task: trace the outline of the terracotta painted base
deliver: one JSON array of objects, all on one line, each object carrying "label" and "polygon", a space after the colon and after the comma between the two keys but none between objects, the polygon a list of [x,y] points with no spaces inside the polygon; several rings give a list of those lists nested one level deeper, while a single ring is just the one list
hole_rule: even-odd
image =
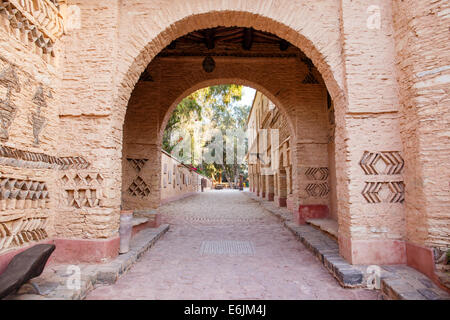
[{"label": "terracotta painted base", "polygon": [[401,240],[351,240],[345,236],[339,235],[339,247],[340,253],[350,264],[380,265],[406,264],[406,249],[405,242]]},{"label": "terracotta painted base", "polygon": [[268,193],[267,198],[268,201],[274,201],[274,193]]},{"label": "terracotta painted base", "polygon": [[76,239],[55,239],[37,242],[25,247],[16,250],[12,250],[0,255],[0,273],[4,271],[9,263],[15,255],[37,244],[55,244],[56,248],[49,260],[47,264],[60,263],[99,263],[107,261],[117,256],[119,247],[119,237],[115,237],[108,239],[98,239],[94,240]]},{"label": "terracotta painted base", "polygon": [[324,205],[300,205],[298,211],[294,213],[294,218],[297,224],[305,224],[307,219],[319,218],[323,218],[327,217],[329,213],[328,206]]},{"label": "terracotta painted base", "polygon": [[265,192],[261,192],[261,196],[260,194],[261,198],[265,198],[265,194],[267,194]]},{"label": "terracotta painted base", "polygon": [[277,197],[276,202],[279,207],[287,207],[287,199],[283,197]]},{"label": "terracotta painted base", "polygon": [[441,284],[435,272],[436,272],[434,258],[434,254],[431,248],[426,247],[415,244],[414,243],[406,242],[407,265],[415,269],[424,274],[431,279],[436,284],[441,288],[449,293],[450,293],[450,289]]},{"label": "terracotta painted base", "polygon": [[[4,272],[6,269],[9,263],[12,259],[14,256],[27,249],[28,249],[37,244],[54,244],[56,243],[52,240],[48,240],[48,241],[37,242],[25,247],[16,250],[12,250],[0,255],[0,274]],[[47,263],[47,264],[51,263],[51,259],[52,259],[55,252],[54,252]]]},{"label": "terracotta painted base", "polygon": [[118,255],[119,245],[119,236],[113,238],[107,239],[86,240],[86,239],[55,239],[56,249],[53,258],[53,262],[64,263],[78,263],[82,262],[87,263],[96,263],[108,261]]}]

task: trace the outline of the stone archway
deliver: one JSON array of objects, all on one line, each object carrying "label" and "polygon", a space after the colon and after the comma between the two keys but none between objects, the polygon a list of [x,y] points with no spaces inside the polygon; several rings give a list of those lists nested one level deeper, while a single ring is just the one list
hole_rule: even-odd
[{"label": "stone archway", "polygon": [[[253,0],[234,2],[212,3],[208,1],[199,1],[187,8],[171,2],[155,8],[152,2],[135,0],[120,3],[109,12],[120,21],[119,33],[115,24],[105,26],[103,31],[118,41],[114,42],[114,54],[100,64],[112,74],[113,81],[100,78],[90,87],[102,89],[105,93],[94,101],[95,108],[91,108],[88,97],[79,104],[87,106],[75,111],[85,117],[100,117],[102,131],[97,134],[108,138],[102,141],[86,134],[92,142],[79,149],[89,155],[94,167],[108,173],[106,205],[116,211],[120,205],[120,180],[122,148],[122,129],[129,99],[142,72],[158,53],[175,39],[191,31],[218,26],[242,26],[270,32],[300,48],[318,69],[333,100],[336,123],[335,134],[336,150],[335,154],[337,191],[336,195],[340,229],[340,247],[343,255],[352,263],[367,263],[380,262],[377,257],[382,256],[384,264],[405,262],[403,203],[372,202],[364,197],[365,186],[378,183],[362,169],[359,163],[366,152],[373,153],[385,151],[402,153],[402,147],[399,132],[395,78],[391,70],[394,65],[392,37],[385,33],[378,33],[365,29],[365,4],[345,2],[315,2],[307,1],[289,2],[277,1],[262,5]],[[308,155],[312,137],[304,136],[301,141],[297,140],[292,148],[299,154]],[[62,127],[84,127],[86,125],[77,119],[73,121],[71,111],[63,111]],[[403,179],[399,174],[379,181],[385,186]],[[370,60],[368,54],[375,44],[380,50],[375,59]],[[385,225],[389,229],[387,235],[366,230],[384,230]],[[358,42],[362,33],[370,40],[364,43]],[[309,163],[316,163],[314,158],[304,158],[306,167]],[[360,83],[365,83],[374,90],[364,91]],[[381,9],[390,12],[390,6],[386,2]],[[97,6],[86,6],[86,10],[97,10]],[[352,24],[344,24],[355,17],[359,18]],[[390,27],[391,21],[384,18],[383,23]],[[383,213],[373,217],[368,212]],[[90,57],[91,52],[80,54]],[[103,47],[101,52],[110,52]]]}]

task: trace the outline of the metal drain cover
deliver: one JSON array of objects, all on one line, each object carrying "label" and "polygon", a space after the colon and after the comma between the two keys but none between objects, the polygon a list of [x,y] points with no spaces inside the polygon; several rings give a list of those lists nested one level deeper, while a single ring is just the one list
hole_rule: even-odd
[{"label": "metal drain cover", "polygon": [[225,241],[203,241],[200,248],[200,253],[203,255],[233,255],[231,256],[238,255],[254,255],[255,251],[252,243],[248,241]]}]

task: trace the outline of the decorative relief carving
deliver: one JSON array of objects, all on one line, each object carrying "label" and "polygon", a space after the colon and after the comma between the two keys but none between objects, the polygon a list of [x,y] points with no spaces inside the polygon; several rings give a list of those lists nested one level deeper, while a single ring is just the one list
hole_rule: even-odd
[{"label": "decorative relief carving", "polygon": [[4,98],[0,98],[0,141],[7,141],[9,138],[9,133],[8,131],[16,115],[17,109],[11,98],[13,89],[16,92],[20,92],[21,89],[18,77],[13,66],[9,66],[0,73],[0,86],[6,88],[6,95]]},{"label": "decorative relief carving", "polygon": [[54,51],[53,49],[55,41],[64,33],[64,27],[63,18],[58,8],[56,1],[44,0],[0,0],[0,13],[6,16],[11,27],[18,30],[25,35],[29,42],[34,43],[36,47],[42,49],[42,53],[54,56]]},{"label": "decorative relief carving", "polygon": [[392,175],[401,174],[402,170],[404,166],[404,161],[401,156],[399,151],[372,152],[365,151],[359,163],[361,167],[364,171],[366,175]]},{"label": "decorative relief carving", "polygon": [[[362,191],[362,195],[368,203],[374,204],[379,203],[404,203],[405,189],[403,181],[391,176],[400,175],[404,167],[404,161],[399,151],[389,151],[373,152],[365,151],[359,163],[365,174],[365,175],[378,179],[378,181],[366,181]],[[385,177],[376,178],[375,177],[380,175]],[[380,178],[384,179],[379,182]]]},{"label": "decorative relief carving", "polygon": [[134,169],[139,173],[145,165],[148,160],[149,159],[137,159],[127,158],[127,160]]},{"label": "decorative relief carving", "polygon": [[144,180],[139,176],[135,178],[131,184],[128,189],[128,193],[132,196],[141,197],[145,197],[149,195],[150,193],[150,188]]},{"label": "decorative relief carving", "polygon": [[29,243],[33,241],[39,241],[48,237],[46,229],[48,222],[48,217],[41,214],[40,216],[32,217],[19,216],[5,217],[0,221],[0,251],[14,247],[18,247]]},{"label": "decorative relief carving", "polygon": [[403,203],[404,199],[404,186],[403,181],[393,181],[391,182],[366,182],[365,186],[362,192],[363,197],[366,199],[368,203]]},{"label": "decorative relief carving", "polygon": [[327,182],[323,182],[325,183],[315,183],[307,184],[305,190],[310,197],[325,197],[328,195],[329,191],[329,187]]},{"label": "decorative relief carving", "polygon": [[329,186],[327,181],[329,174],[329,169],[326,167],[310,167],[306,169],[304,174],[307,180],[316,181],[315,183],[310,183],[306,185],[305,190],[309,197],[326,197],[329,193]]},{"label": "decorative relief carving", "polygon": [[46,183],[42,181],[29,180],[25,180],[6,177],[0,177],[0,211],[18,209],[41,208],[48,208],[49,194]]},{"label": "decorative relief carving", "polygon": [[51,94],[47,95],[44,94],[44,90],[42,86],[39,86],[37,89],[33,98],[33,101],[36,105],[36,112],[32,112],[30,116],[30,121],[33,127],[34,146],[39,146],[40,142],[39,141],[39,135],[45,126],[47,121],[47,119],[41,115],[41,108],[46,108],[47,106],[46,98],[48,97],[52,97]]},{"label": "decorative relief carving", "polygon": [[90,208],[99,206],[102,198],[102,190],[104,178],[100,173],[94,172],[77,172],[73,173],[66,173],[62,175],[60,180],[64,191],[64,201],[66,206],[78,208],[88,207]]},{"label": "decorative relief carving", "polygon": [[306,169],[305,174],[308,180],[327,180],[329,173],[329,171],[327,167],[313,167]]},{"label": "decorative relief carving", "polygon": [[40,169],[56,169],[60,170],[77,169],[87,169],[90,165],[90,163],[82,157],[60,157],[52,156],[42,153],[36,153],[17,149],[5,146],[0,146],[0,165],[6,165],[10,166]]}]

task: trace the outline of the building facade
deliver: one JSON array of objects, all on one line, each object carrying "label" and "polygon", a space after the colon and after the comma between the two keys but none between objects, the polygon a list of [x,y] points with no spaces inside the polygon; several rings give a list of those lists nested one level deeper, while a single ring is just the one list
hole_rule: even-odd
[{"label": "building facade", "polygon": [[[449,2],[444,0],[367,1],[359,0],[197,1],[115,0],[96,1],[86,0],[11,0],[0,2],[0,139],[1,203],[0,222],[0,257],[40,241],[58,241],[58,248],[74,246],[103,255],[117,241],[121,206],[143,206],[138,197],[144,195],[146,208],[158,208],[164,190],[164,166],[160,150],[163,131],[172,111],[185,95],[206,86],[233,83],[251,86],[264,94],[276,105],[287,124],[289,139],[281,140],[280,169],[272,175],[253,177],[253,187],[261,194],[289,207],[301,219],[311,214],[327,214],[339,222],[338,240],[341,255],[353,264],[409,264],[437,281],[434,262],[437,252],[444,252],[450,248],[449,197],[450,162],[448,136],[449,121],[449,53],[448,30]],[[127,159],[148,160],[142,169],[147,177],[143,193],[133,186],[136,171]],[[265,128],[278,124],[270,109],[269,115],[258,124]]]}]

